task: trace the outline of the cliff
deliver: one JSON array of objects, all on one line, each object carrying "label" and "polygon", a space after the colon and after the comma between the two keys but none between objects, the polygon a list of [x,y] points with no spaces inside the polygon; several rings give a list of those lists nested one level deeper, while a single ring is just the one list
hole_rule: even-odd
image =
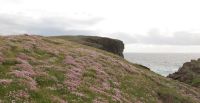
[{"label": "cliff", "polygon": [[199,103],[200,99],[200,90],[189,85],[167,78],[161,76],[140,66],[131,63],[118,56],[108,52],[88,46],[86,46],[66,40],[49,37],[35,36],[29,36],[14,36],[0,37],[0,102],[5,103],[9,103],[13,102],[20,103],[24,102],[27,103]]},{"label": "cliff", "polygon": [[198,87],[200,88],[200,59],[198,60],[191,60],[191,62],[187,62],[183,64],[183,65],[178,71],[174,73],[169,75],[168,77],[174,79],[188,84],[193,86]]},{"label": "cliff", "polygon": [[94,47],[100,49],[105,50],[109,52],[113,53],[122,57],[124,57],[123,54],[124,47],[124,43],[122,41],[115,39],[108,38],[104,37],[90,36],[56,36],[56,38],[64,39],[67,40],[79,43],[85,45]]}]

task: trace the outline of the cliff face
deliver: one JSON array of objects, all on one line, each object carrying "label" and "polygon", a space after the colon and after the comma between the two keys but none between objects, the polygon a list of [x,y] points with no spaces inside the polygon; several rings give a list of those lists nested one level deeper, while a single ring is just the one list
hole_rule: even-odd
[{"label": "cliff face", "polygon": [[58,36],[55,38],[59,38],[68,40],[79,43],[85,45],[94,47],[100,49],[113,53],[122,57],[124,57],[123,54],[124,47],[124,43],[122,41],[115,39],[108,38],[104,37],[88,36]]},{"label": "cliff face", "polygon": [[174,73],[169,75],[168,77],[173,79],[178,80],[182,82],[184,82],[193,86],[198,87],[200,88],[200,59],[198,60],[191,60],[191,62],[187,62],[183,64],[183,65],[178,71]]},{"label": "cliff face", "polygon": [[9,36],[7,37],[0,37],[0,102],[5,103],[10,103],[14,101],[18,103],[26,102],[24,103],[199,103],[200,99],[200,90],[191,86],[160,76],[138,65],[133,64],[116,55],[92,47],[86,46],[66,40],[39,36]]}]

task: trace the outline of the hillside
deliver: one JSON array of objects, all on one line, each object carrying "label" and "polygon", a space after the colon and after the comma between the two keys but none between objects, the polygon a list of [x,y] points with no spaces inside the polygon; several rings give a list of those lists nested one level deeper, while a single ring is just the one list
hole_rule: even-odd
[{"label": "hillside", "polygon": [[200,103],[200,91],[199,89],[183,83],[163,77],[138,65],[130,63],[121,57],[105,51],[66,40],[39,36],[34,36],[23,35],[19,36],[14,36],[0,37],[0,103],[8,103],[12,102],[21,103],[23,102],[28,103],[97,103]]}]

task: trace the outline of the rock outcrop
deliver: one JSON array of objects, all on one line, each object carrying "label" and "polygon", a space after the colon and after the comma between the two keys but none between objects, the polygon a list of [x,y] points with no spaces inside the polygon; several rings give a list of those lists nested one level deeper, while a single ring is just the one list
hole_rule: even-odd
[{"label": "rock outcrop", "polygon": [[191,85],[196,87],[200,87],[200,59],[196,60],[191,60],[191,62],[187,62],[183,64],[183,65],[178,71],[174,73],[169,75],[168,77],[173,79],[178,80],[182,82],[184,82]]},{"label": "rock outcrop", "polygon": [[124,43],[122,41],[115,39],[108,38],[104,37],[90,36],[57,36],[57,38],[66,39],[70,41],[76,42],[81,44],[94,47],[100,49],[113,53],[122,57],[124,57],[123,54],[124,47]]}]

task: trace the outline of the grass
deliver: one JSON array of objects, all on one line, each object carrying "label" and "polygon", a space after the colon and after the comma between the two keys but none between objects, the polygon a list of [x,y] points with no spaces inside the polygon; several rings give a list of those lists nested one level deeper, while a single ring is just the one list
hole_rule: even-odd
[{"label": "grass", "polygon": [[12,65],[19,64],[21,63],[16,60],[17,59],[11,58],[7,58],[9,59],[5,59],[2,64],[3,65],[7,65],[11,66]]},{"label": "grass", "polygon": [[49,70],[48,73],[51,77],[52,76],[56,77],[59,82],[63,82],[65,78],[65,76],[63,72],[62,71],[58,71],[54,68],[53,68]]},{"label": "grass", "polygon": [[13,81],[13,82],[7,86],[4,86],[0,85],[0,92],[1,90],[0,95],[0,99],[9,99],[10,97],[9,98],[9,94],[11,91],[24,90],[25,88],[25,86],[21,84],[18,83],[20,82],[16,79],[14,80]]},{"label": "grass", "polygon": [[194,86],[200,86],[200,77],[197,77],[193,79],[191,84]]},{"label": "grass", "polygon": [[52,103],[52,100],[50,99],[51,97],[49,93],[50,92],[44,89],[36,91],[30,91],[30,95],[32,99],[32,101],[34,101],[36,103]]},{"label": "grass", "polygon": [[[141,80],[141,78],[137,76],[127,75],[128,76],[124,76],[122,80],[122,82],[120,86],[121,90],[126,93],[129,94],[130,98],[133,102],[136,98],[139,98],[140,101],[145,102],[152,103],[156,103],[156,98],[153,96],[152,91],[154,91],[154,89],[150,89],[153,87],[150,87],[156,85],[151,83],[151,82],[152,81],[147,78],[142,78]],[[151,86],[146,86],[149,85]]]},{"label": "grass", "polygon": [[168,88],[160,88],[158,92],[158,95],[163,102],[166,103],[193,103],[193,101],[189,98],[183,97],[179,94],[176,92],[176,90]]},{"label": "grass", "polygon": [[11,69],[10,67],[14,66],[15,65],[20,63],[15,59],[11,58],[8,58],[4,60],[2,64],[0,64],[0,78],[6,78],[10,76],[7,74]]},{"label": "grass", "polygon": [[35,79],[39,86],[44,87],[52,86],[56,84],[58,82],[52,78],[48,76],[38,76],[40,77],[36,77],[36,79]]},{"label": "grass", "polygon": [[88,69],[83,73],[83,77],[87,77],[94,78],[94,79],[98,77],[96,77],[97,72],[96,74],[97,71],[94,69]]},{"label": "grass", "polygon": [[45,41],[56,45],[62,44],[64,43],[53,40],[45,38],[46,39],[42,39]]}]

